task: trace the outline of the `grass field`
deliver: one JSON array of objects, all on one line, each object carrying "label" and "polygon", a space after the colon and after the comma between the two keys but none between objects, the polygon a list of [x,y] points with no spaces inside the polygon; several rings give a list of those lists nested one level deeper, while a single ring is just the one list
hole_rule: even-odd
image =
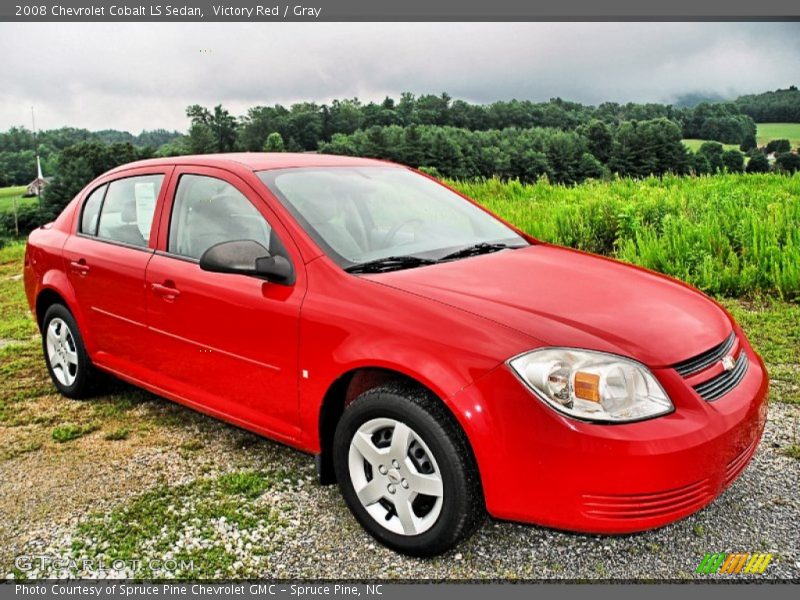
[{"label": "grass field", "polygon": [[800,147],[800,123],[759,123],[757,126],[757,142],[759,146],[765,146],[770,140],[779,139],[789,139],[793,151]]},{"label": "grass field", "polygon": [[[755,298],[765,294],[792,301],[800,299],[800,177],[764,174],[650,178],[639,181],[624,179],[591,182],[571,187],[551,184],[545,181],[529,184],[491,180],[449,183],[539,239],[617,258],[679,278],[709,293],[722,296]],[[11,200],[22,188],[0,189],[0,211],[9,210]]]},{"label": "grass field", "polygon": [[[687,138],[682,140],[683,144],[690,150],[695,153],[699,150],[702,144],[709,140],[695,139],[689,139]],[[725,151],[726,150],[739,150],[739,144],[722,144]]]},{"label": "grass field", "polygon": [[730,297],[755,297],[765,294],[793,300],[800,298],[800,174],[791,176],[761,175],[721,175],[692,178],[682,177],[649,178],[641,181],[624,179],[593,182],[571,187],[553,185],[543,181],[533,184],[492,180],[473,182],[450,182],[463,192],[532,235],[541,239],[617,258],[679,278],[711,294]]},{"label": "grass field", "polygon": [[16,199],[18,206],[30,204],[34,204],[39,200],[35,197],[27,198],[22,198],[27,186],[13,186],[11,187],[0,188],[0,213],[11,211],[13,207],[14,200]]},{"label": "grass field", "polygon": [[[769,141],[779,139],[788,139],[793,150],[800,148],[800,123],[759,123],[757,126],[757,143],[759,147],[766,146]],[[697,152],[702,144],[708,140],[694,139],[687,139],[683,139],[683,144],[693,152]],[[723,144],[724,150],[739,150],[739,144]]]}]

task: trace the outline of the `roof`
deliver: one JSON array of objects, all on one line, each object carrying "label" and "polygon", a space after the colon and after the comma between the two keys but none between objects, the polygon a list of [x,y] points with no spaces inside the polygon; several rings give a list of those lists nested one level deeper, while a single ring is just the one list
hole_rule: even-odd
[{"label": "roof", "polygon": [[392,163],[380,160],[356,157],[310,153],[276,153],[243,152],[239,153],[228,153],[167,157],[163,158],[149,159],[123,165],[113,170],[120,170],[137,167],[164,165],[186,165],[227,167],[236,166],[255,171],[288,168],[308,167],[367,166],[386,166]]}]

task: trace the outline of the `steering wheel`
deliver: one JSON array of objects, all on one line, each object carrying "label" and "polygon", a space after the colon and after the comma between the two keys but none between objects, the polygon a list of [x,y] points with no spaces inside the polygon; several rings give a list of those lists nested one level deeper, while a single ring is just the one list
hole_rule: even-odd
[{"label": "steering wheel", "polygon": [[381,243],[384,248],[388,247],[394,239],[399,231],[408,225],[416,223],[422,226],[423,222],[421,218],[412,218],[396,224],[390,229],[384,237]]}]

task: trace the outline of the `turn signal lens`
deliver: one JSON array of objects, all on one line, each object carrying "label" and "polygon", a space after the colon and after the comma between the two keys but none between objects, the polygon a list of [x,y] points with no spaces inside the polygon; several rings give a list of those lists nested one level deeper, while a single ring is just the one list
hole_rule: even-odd
[{"label": "turn signal lens", "polygon": [[576,372],[574,378],[574,391],[575,397],[594,402],[600,402],[600,397],[599,385],[600,383],[600,376],[595,374],[580,372]]}]

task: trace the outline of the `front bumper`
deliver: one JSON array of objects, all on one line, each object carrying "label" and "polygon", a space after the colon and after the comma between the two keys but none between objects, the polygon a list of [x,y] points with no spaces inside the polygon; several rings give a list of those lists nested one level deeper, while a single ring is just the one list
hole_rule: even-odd
[{"label": "front bumper", "polygon": [[529,392],[504,364],[452,398],[453,406],[471,442],[481,475],[488,512],[494,517],[589,533],[626,533],[656,528],[691,514],[710,503],[735,480],[749,462],[763,433],[767,412],[768,377],[764,365],[740,331],[736,331],[749,362],[745,377],[733,390],[713,402],[705,402],[674,369],[653,370],[675,406],[674,413],[638,423],[606,425],[581,422],[559,414]]}]

